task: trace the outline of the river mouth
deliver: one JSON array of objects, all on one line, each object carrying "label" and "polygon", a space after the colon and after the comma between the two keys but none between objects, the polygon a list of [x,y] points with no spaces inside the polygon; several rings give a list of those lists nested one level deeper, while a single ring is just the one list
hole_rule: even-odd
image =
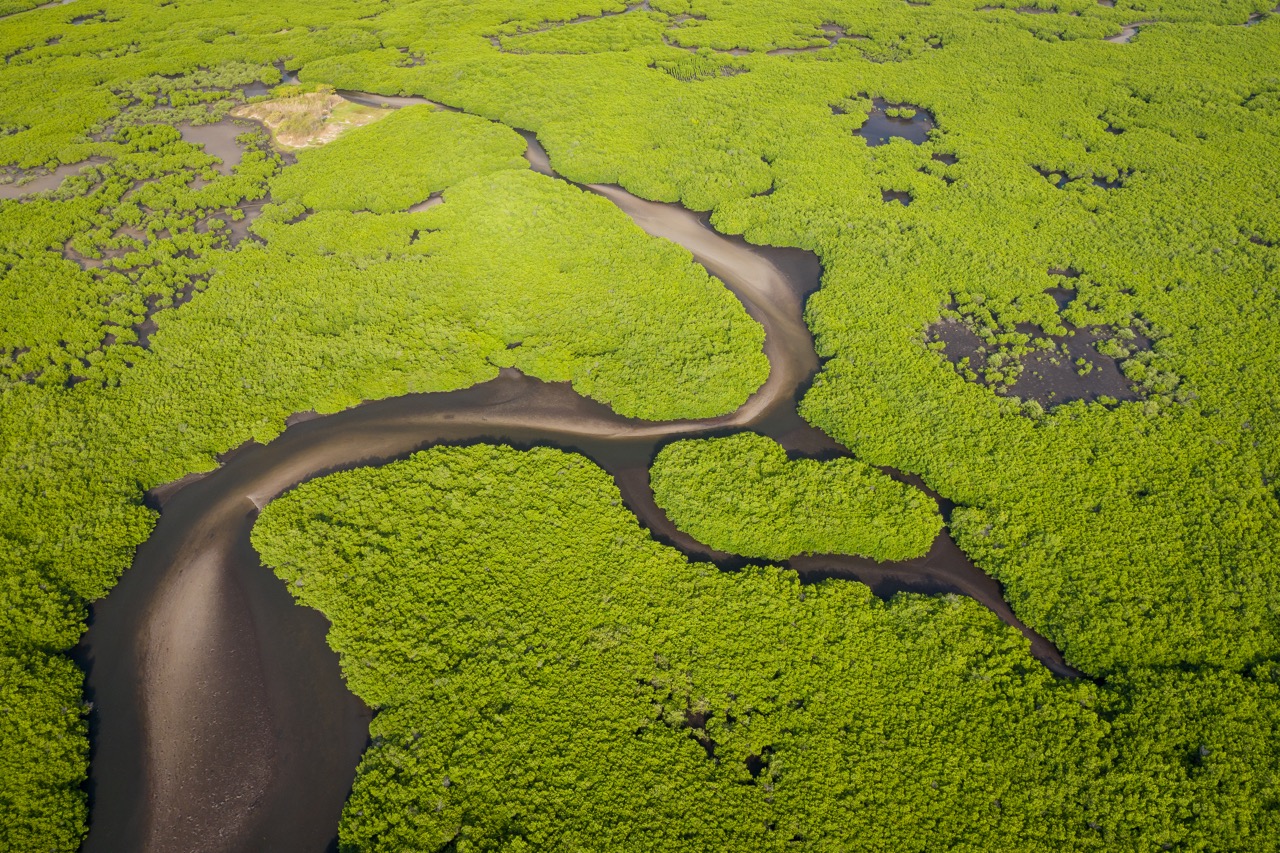
[{"label": "river mouth", "polygon": [[[437,444],[501,443],[519,447],[550,446],[584,454],[614,476],[628,507],[657,540],[730,570],[751,561],[713,551],[675,528],[653,501],[647,470],[663,443],[683,437],[716,435],[748,428],[772,437],[794,456],[846,456],[848,451],[800,418],[795,406],[820,366],[811,335],[802,319],[805,296],[817,289],[822,269],[812,253],[755,246],[713,232],[705,217],[675,205],[644,201],[614,186],[590,185],[585,188],[609,198],[647,232],[680,243],[734,292],[764,329],[770,377],[740,409],[725,416],[699,421],[650,422],[624,418],[561,383],[546,383],[506,369],[491,381],[464,390],[390,398],[323,417],[295,417],[282,435],[267,445],[249,444],[227,456],[218,471],[154,489],[147,498],[162,511],[156,527],[111,595],[93,605],[93,619],[79,649],[92,701],[91,823],[84,851],[318,851],[335,849],[336,827],[366,741],[371,712],[345,688],[322,614],[295,604],[283,583],[262,566],[248,538],[260,507],[301,483],[340,470],[388,463]],[[1017,621],[997,585],[966,558],[944,530],[927,556],[896,565],[843,557],[803,557],[786,563],[808,581],[836,577],[866,581],[879,595],[905,590],[973,596],[1031,639],[1033,654],[1060,675],[1072,675],[1053,646]],[[534,138],[527,154],[535,169],[557,177]]]}]

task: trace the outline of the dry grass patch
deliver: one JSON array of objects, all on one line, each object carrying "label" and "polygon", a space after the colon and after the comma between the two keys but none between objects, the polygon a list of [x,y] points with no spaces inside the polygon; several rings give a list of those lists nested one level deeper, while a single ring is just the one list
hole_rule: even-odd
[{"label": "dry grass patch", "polygon": [[347,100],[326,86],[313,91],[302,91],[297,87],[281,87],[275,91],[279,96],[267,101],[247,104],[233,110],[233,115],[259,120],[271,131],[274,142],[280,147],[291,150],[321,146],[331,142],[348,129],[370,124],[391,114],[394,110],[366,106]]}]

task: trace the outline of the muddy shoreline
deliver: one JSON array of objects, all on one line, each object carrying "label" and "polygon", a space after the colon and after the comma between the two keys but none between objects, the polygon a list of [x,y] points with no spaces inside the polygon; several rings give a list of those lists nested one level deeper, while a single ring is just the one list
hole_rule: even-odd
[{"label": "muddy shoreline", "polygon": [[[731,570],[749,561],[713,551],[675,528],[653,502],[647,469],[662,444],[675,438],[752,429],[777,439],[794,456],[830,457],[848,452],[798,417],[795,405],[820,365],[802,315],[805,297],[817,288],[821,270],[815,256],[801,250],[761,248],[711,231],[704,217],[675,205],[646,202],[616,187],[590,184],[586,188],[610,199],[648,232],[680,243],[734,292],[765,329],[771,373],[764,385],[735,413],[702,421],[650,422],[627,419],[577,394],[566,384],[540,382],[507,369],[492,381],[456,392],[411,395],[373,402],[325,417],[295,416],[284,433],[268,445],[249,444],[226,456],[219,470],[152,490],[148,499],[162,511],[157,526],[112,594],[97,603],[78,656],[88,670],[92,741],[90,833],[84,851],[317,851],[333,849],[339,815],[367,740],[370,711],[347,691],[325,636],[329,624],[320,613],[295,605],[285,586],[262,566],[248,539],[259,508],[302,482],[340,470],[388,463],[433,445],[496,442],[520,447],[551,446],[584,454],[614,476],[626,504],[658,540]],[[970,562],[943,530],[928,556],[894,565],[847,557],[803,557],[786,563],[809,582],[834,577],[863,580],[882,596],[901,590],[970,595],[1028,636],[1035,656],[1060,675],[1073,675],[1053,646],[1018,622],[1001,596],[1000,586]],[[536,169],[554,175],[545,154],[532,138],[528,157]]]}]

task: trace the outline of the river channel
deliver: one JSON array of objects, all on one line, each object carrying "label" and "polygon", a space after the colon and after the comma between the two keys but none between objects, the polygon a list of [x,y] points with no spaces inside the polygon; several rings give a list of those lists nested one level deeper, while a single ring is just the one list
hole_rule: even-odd
[{"label": "river channel", "polygon": [[[94,709],[91,715],[90,831],[84,851],[317,852],[336,849],[337,822],[367,740],[371,712],[343,685],[336,655],[324,643],[328,622],[318,612],[296,605],[282,582],[261,564],[248,536],[262,506],[304,481],[352,467],[386,464],[433,445],[499,442],[519,447],[552,446],[585,454],[613,476],[627,505],[658,540],[731,571],[747,561],[708,548],[675,528],[653,502],[647,469],[661,445],[679,436],[722,434],[747,428],[775,438],[794,456],[831,458],[848,452],[798,417],[795,405],[820,365],[802,316],[804,299],[818,287],[821,269],[816,256],[799,250],[758,247],[713,232],[705,217],[675,205],[644,201],[615,186],[585,186],[613,202],[648,233],[679,243],[733,291],[764,329],[771,376],[743,407],[727,416],[699,421],[649,422],[623,418],[560,383],[545,383],[506,369],[487,383],[456,392],[412,395],[372,402],[332,415],[296,414],[283,434],[268,445],[248,444],[227,455],[217,471],[157,488],[147,498],[162,513],[155,529],[111,594],[93,605],[90,627],[78,650]],[[897,564],[837,556],[809,556],[784,563],[810,581],[839,578],[860,580],[884,597],[903,590],[970,595],[1030,638],[1032,654],[1059,675],[1073,675],[1055,648],[1016,620],[996,583],[973,565],[943,530],[926,557]],[[545,151],[527,134],[532,167],[553,176]]]}]

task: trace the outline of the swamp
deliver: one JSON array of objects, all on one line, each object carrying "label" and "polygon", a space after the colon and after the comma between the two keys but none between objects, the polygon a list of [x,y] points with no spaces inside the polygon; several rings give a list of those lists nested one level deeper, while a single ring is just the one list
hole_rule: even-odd
[{"label": "swamp", "polygon": [[235,0],[0,0],[0,819],[0,851],[283,853],[532,850],[1273,851],[1280,834],[1280,335],[1280,11],[1271,0],[926,0],[327,0],[275,7]]}]

